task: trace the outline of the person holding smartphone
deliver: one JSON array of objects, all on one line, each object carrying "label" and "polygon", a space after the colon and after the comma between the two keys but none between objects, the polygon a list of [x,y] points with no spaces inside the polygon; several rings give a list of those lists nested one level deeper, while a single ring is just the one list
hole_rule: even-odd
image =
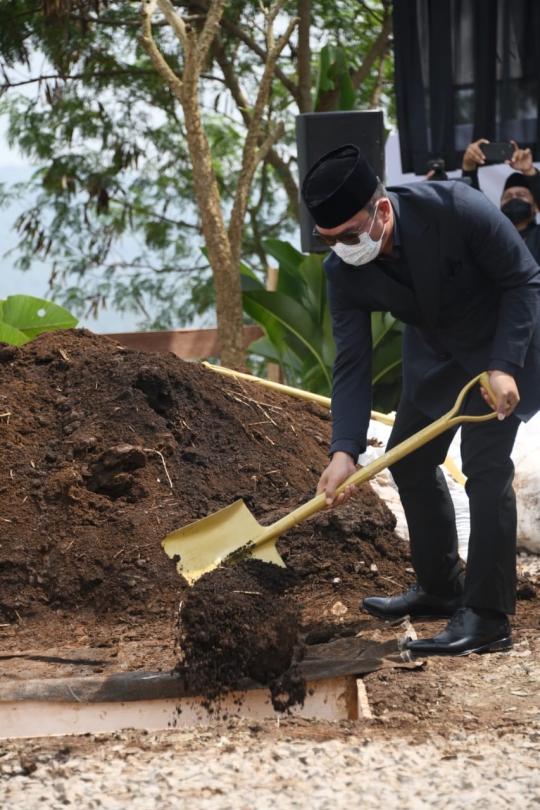
[{"label": "person holding smartphone", "polygon": [[[515,613],[517,520],[511,453],[520,421],[530,419],[540,408],[540,269],[509,220],[489,200],[463,182],[419,182],[385,189],[361,150],[355,144],[346,144],[322,156],[308,171],[302,184],[302,197],[316,224],[314,235],[330,251],[324,262],[333,332],[337,349],[333,372],[331,460],[319,479],[317,494],[325,493],[327,509],[345,503],[355,490],[351,485],[336,497],[336,489],[353,472],[359,455],[365,451],[371,410],[372,366],[371,312],[388,310],[405,324],[402,343],[403,389],[387,451],[449,411],[465,383],[487,369],[496,402],[497,419],[461,426],[461,450],[470,508],[471,528],[465,577],[459,556],[455,512],[446,481],[440,469],[456,430],[449,430],[391,466],[408,522],[411,558],[418,582],[407,592],[390,597],[381,594],[364,598],[362,608],[383,619],[450,618],[447,628],[432,638],[407,642],[412,654],[457,656],[506,649],[512,645],[508,615]],[[488,414],[493,407],[487,393],[476,386],[465,399],[464,412],[470,415]]]},{"label": "person holding smartphone", "polygon": [[[506,179],[500,202],[501,211],[514,224],[536,261],[540,263],[540,227],[537,223],[536,218],[539,211],[540,191],[540,172],[533,166],[531,149],[521,149],[514,140],[509,142],[514,151],[510,158],[503,162],[517,170]],[[462,177],[470,179],[472,186],[480,191],[478,168],[486,164],[488,159],[482,146],[491,144],[485,139],[479,139],[468,146],[463,156],[462,165]]]}]

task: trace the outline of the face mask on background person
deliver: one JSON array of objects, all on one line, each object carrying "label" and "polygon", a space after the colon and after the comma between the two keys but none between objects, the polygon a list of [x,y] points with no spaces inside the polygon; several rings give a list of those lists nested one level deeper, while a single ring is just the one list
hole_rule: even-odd
[{"label": "face mask on background person", "polygon": [[532,207],[530,203],[525,200],[514,198],[507,201],[501,208],[501,212],[510,219],[513,224],[517,225],[531,219],[532,217]]},{"label": "face mask on background person", "polygon": [[379,254],[381,249],[385,226],[378,241],[373,240],[370,235],[374,224],[378,206],[378,201],[373,214],[373,219],[369,230],[358,237],[358,244],[354,245],[346,245],[338,241],[332,249],[345,263],[355,266],[360,266],[368,263],[374,260]]}]

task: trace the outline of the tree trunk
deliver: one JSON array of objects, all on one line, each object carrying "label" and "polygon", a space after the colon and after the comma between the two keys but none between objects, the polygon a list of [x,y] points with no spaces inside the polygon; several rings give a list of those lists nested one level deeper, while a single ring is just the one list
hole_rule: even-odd
[{"label": "tree trunk", "polygon": [[311,68],[310,31],[311,21],[311,0],[298,0],[298,15],[299,19],[298,36],[298,55],[297,59],[298,69],[298,106],[300,114],[313,112],[311,90],[312,83]]},{"label": "tree trunk", "polygon": [[245,358],[243,334],[243,307],[239,268],[233,257],[220,203],[220,198],[216,179],[212,166],[210,150],[201,121],[196,89],[191,93],[187,92],[188,88],[184,87],[183,107],[184,111],[189,152],[194,170],[193,174],[198,207],[200,213],[203,233],[213,274],[216,296],[218,338],[221,350],[221,361],[226,367],[240,368],[245,366]]}]

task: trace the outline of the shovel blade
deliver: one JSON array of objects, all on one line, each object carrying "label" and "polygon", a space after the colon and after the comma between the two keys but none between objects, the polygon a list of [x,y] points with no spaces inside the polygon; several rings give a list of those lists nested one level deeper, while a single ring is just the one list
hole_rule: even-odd
[{"label": "shovel blade", "polygon": [[223,509],[189,525],[171,532],[161,542],[166,554],[172,559],[179,557],[177,571],[192,585],[204,574],[224,564],[232,564],[248,557],[252,557],[284,567],[284,563],[275,547],[275,539],[267,541],[260,545],[252,547],[253,542],[265,531],[241,499]]}]

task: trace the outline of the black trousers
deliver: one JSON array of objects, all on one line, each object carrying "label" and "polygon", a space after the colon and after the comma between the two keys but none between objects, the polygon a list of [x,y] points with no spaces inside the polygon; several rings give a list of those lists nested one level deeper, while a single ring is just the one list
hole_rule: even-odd
[{"label": "black trousers", "polygon": [[[520,422],[517,417],[511,416],[501,421],[495,419],[479,424],[462,424],[461,449],[463,474],[467,477],[466,491],[469,498],[470,518],[470,533],[463,600],[464,605],[514,614],[516,599],[516,540],[517,524],[515,495],[512,486],[514,466],[510,456]],[[458,542],[453,503],[443,474],[439,467],[445,460],[449,446],[457,429],[447,431],[395,464],[390,469],[399,491],[409,529],[412,562],[420,585],[428,593],[447,595],[459,594],[462,589],[462,565],[458,553]],[[409,401],[401,398],[387,450],[432,422]],[[477,387],[469,393],[462,407],[462,412],[471,415],[481,415],[490,412]]]}]

